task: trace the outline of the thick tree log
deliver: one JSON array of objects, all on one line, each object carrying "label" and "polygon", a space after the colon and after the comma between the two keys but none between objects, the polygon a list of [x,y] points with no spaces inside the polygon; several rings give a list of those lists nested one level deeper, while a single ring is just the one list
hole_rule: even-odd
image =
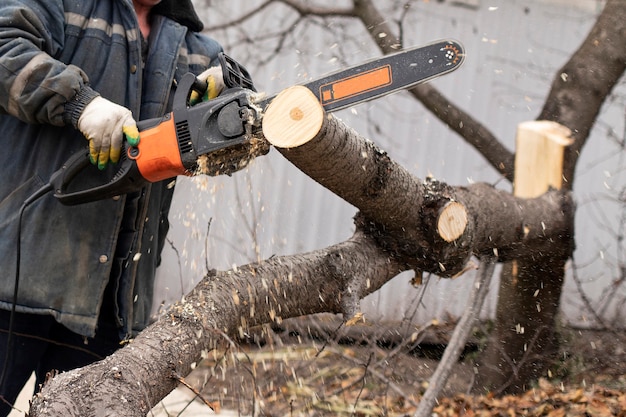
[{"label": "thick tree log", "polygon": [[[361,210],[357,220],[357,232],[350,240],[326,249],[306,254],[275,258],[206,277],[186,298],[124,348],[99,363],[54,377],[33,400],[30,416],[143,416],[176,385],[176,377],[186,375],[203,355],[228,337],[246,334],[250,327],[287,318],[322,312],[353,312],[355,307],[345,299],[357,300],[374,291],[403,270],[418,269],[449,276],[460,272],[471,254],[494,253],[504,259],[521,253],[530,254],[550,248],[549,241],[567,236],[571,229],[571,202],[569,194],[552,192],[537,199],[521,200],[485,184],[454,188],[432,180],[420,181],[392,160],[382,151],[335,118],[320,114],[310,102],[297,103],[302,94],[291,91],[277,97],[265,117],[264,126],[279,125],[279,129],[264,132],[274,141],[298,139],[296,148],[279,150],[301,169]],[[286,122],[308,127],[281,130]],[[309,123],[307,117],[317,118],[319,123]]]},{"label": "thick tree log", "polygon": [[[386,153],[369,140],[355,140],[356,133],[332,115],[325,115],[313,95],[304,87],[292,87],[279,94],[269,108],[264,118],[263,129],[266,139],[297,167],[319,183],[361,210],[365,222],[373,229],[377,229],[381,244],[399,256],[404,256],[409,266],[450,277],[462,270],[469,255],[495,252],[500,261],[542,253],[552,246],[551,239],[569,239],[573,226],[571,198],[566,193],[550,192],[538,199],[521,199],[485,184],[474,184],[467,187],[454,187],[429,179],[421,181],[388,157]],[[385,242],[386,236],[393,236],[393,242]],[[495,224],[507,225],[500,229],[494,228]]]}]

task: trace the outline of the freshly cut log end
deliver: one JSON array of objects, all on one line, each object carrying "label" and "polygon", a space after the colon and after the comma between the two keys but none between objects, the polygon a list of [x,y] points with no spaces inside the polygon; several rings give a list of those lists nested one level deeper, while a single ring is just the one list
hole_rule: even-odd
[{"label": "freshly cut log end", "polygon": [[467,226],[468,221],[467,212],[465,206],[458,202],[448,202],[441,211],[437,223],[437,230],[441,238],[448,242],[452,242],[462,236]]},{"label": "freshly cut log end", "polygon": [[565,148],[573,143],[570,129],[555,122],[542,120],[544,121],[530,121],[519,124],[517,129],[514,186],[514,195],[523,198],[534,198],[543,194],[551,187],[558,189],[562,187]]},{"label": "freshly cut log end", "polygon": [[292,148],[300,146],[312,140],[319,132],[322,127],[325,115],[323,108],[313,93],[304,86],[294,86],[282,91],[269,105],[263,118],[263,133],[266,139],[274,146],[280,148]]}]

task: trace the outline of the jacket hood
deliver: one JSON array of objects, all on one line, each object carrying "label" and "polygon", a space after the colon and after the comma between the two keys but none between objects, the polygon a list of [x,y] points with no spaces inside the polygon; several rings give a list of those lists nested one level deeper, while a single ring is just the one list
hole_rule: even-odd
[{"label": "jacket hood", "polygon": [[194,32],[199,32],[203,30],[204,26],[197,14],[192,4],[191,0],[163,0],[152,8],[153,13],[165,16],[185,26]]}]

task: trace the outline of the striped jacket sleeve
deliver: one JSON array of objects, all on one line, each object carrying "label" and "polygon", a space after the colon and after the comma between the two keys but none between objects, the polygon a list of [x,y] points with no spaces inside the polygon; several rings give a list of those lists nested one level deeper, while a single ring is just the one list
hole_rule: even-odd
[{"label": "striped jacket sleeve", "polygon": [[68,119],[64,115],[66,103],[73,100],[88,83],[87,76],[76,66],[64,64],[53,57],[63,47],[64,31],[64,14],[62,0],[1,0],[0,5],[0,112],[9,114],[29,123],[39,123],[63,126]]}]

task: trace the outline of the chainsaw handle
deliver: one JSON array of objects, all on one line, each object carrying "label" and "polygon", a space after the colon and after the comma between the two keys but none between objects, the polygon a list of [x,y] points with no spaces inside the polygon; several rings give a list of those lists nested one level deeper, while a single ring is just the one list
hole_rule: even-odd
[{"label": "chainsaw handle", "polygon": [[109,182],[98,186],[80,189],[72,186],[79,175],[89,175],[96,178],[105,175],[89,162],[88,148],[75,153],[64,163],[62,167],[52,174],[49,183],[53,189],[54,196],[64,205],[76,205],[114,197],[141,189],[147,182],[140,174],[134,161],[128,158],[125,149],[118,163],[119,167],[117,172]]},{"label": "chainsaw handle", "polygon": [[[90,164],[87,149],[74,153],[51,177],[49,183],[53,190],[54,196],[64,205],[75,205],[109,198],[139,190],[147,184],[180,175],[185,175],[196,163],[198,154],[204,154],[236,144],[245,139],[244,121],[240,113],[245,103],[239,102],[248,96],[241,89],[255,90],[248,70],[224,53],[220,53],[218,57],[223,73],[226,91],[235,91],[235,96],[222,94],[221,98],[191,106],[189,101],[192,91],[203,93],[208,84],[191,73],[184,74],[179,83],[173,101],[173,112],[157,118],[137,122],[140,135],[139,145],[135,147],[124,147],[117,165],[118,169],[112,179],[106,183],[81,189],[80,184],[88,182],[83,180],[107,178],[105,174]],[[202,132],[202,139],[197,138],[198,132]]]}]

